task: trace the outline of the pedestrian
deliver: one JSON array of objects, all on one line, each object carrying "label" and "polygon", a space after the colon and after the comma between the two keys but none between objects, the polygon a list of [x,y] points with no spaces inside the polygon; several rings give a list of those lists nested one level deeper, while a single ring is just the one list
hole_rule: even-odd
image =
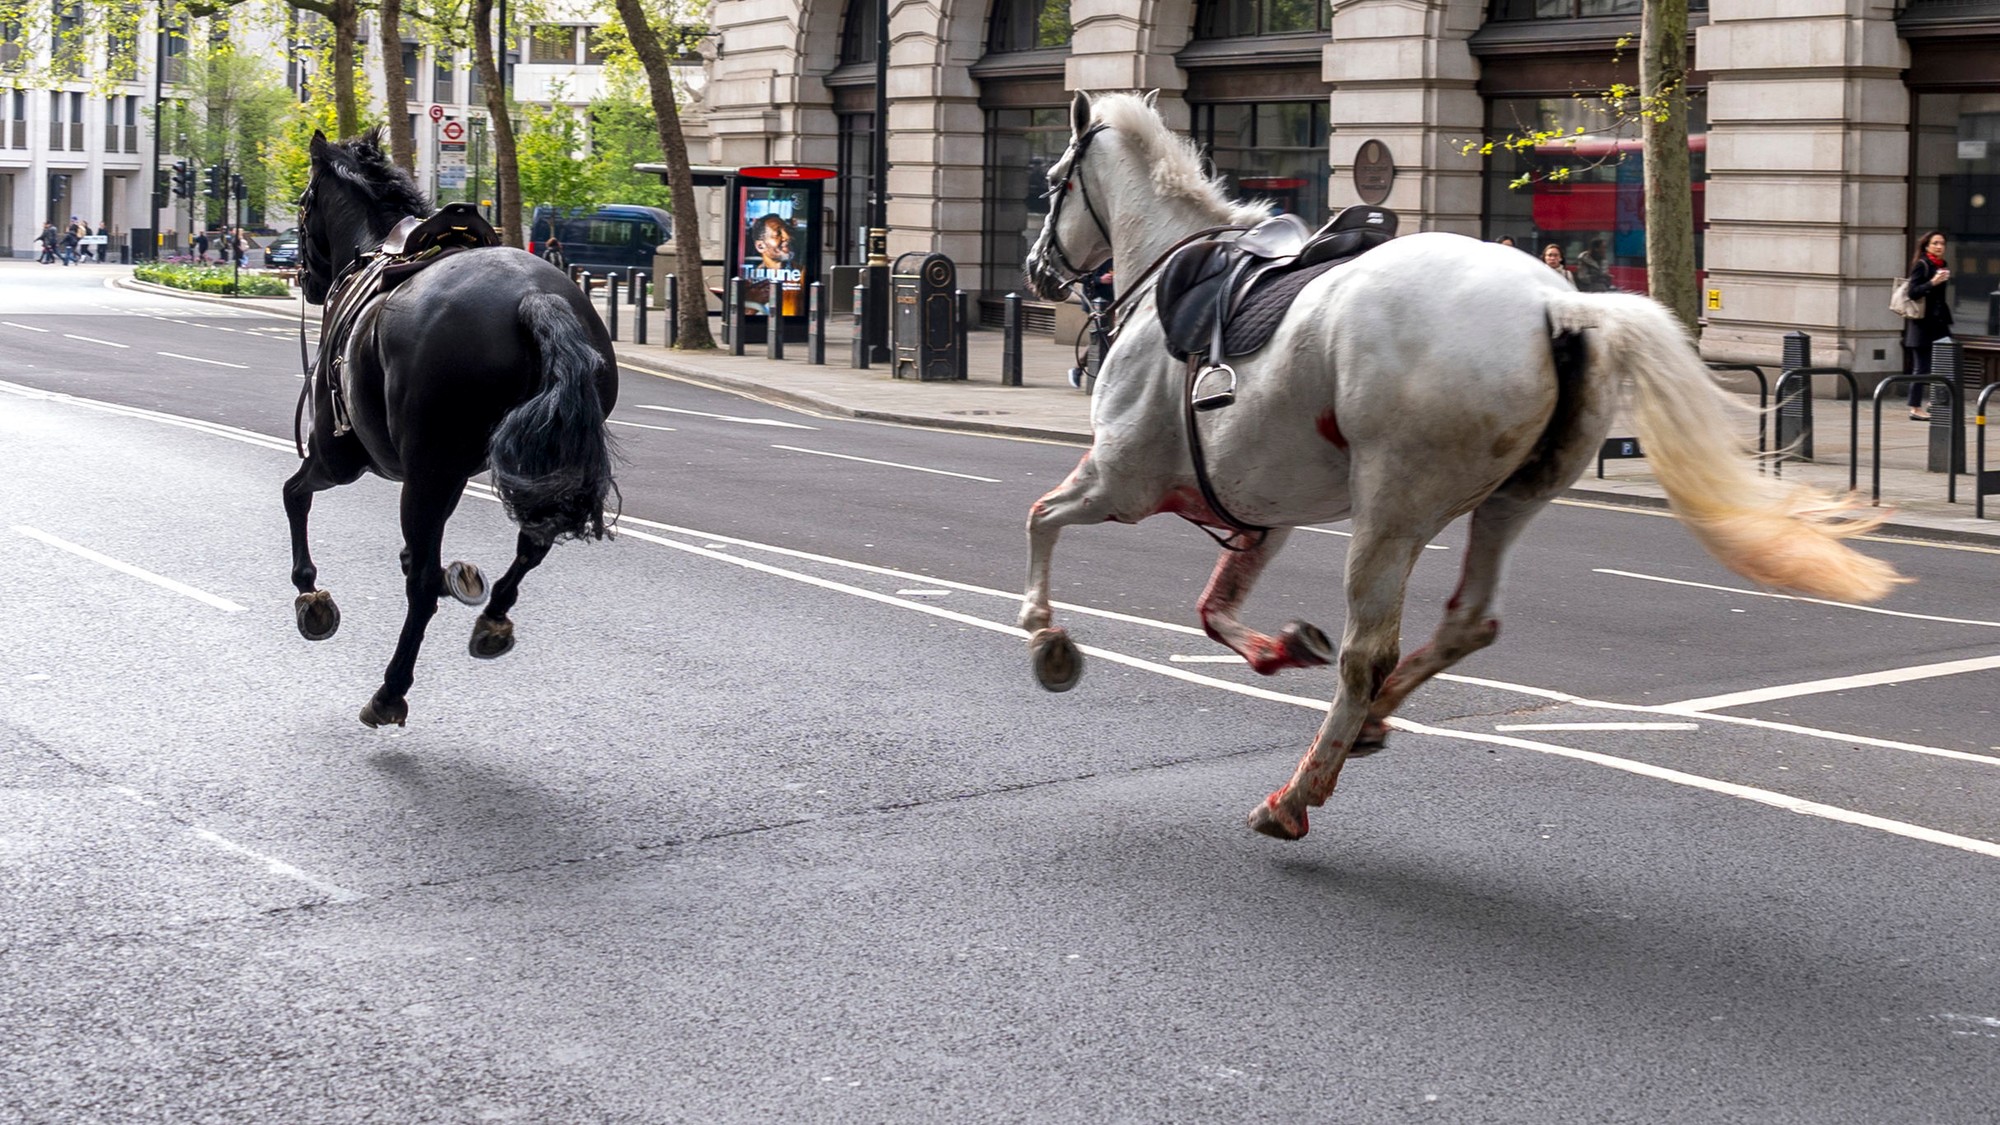
[{"label": "pedestrian", "polygon": [[[1905,320],[1904,341],[1913,375],[1931,375],[1931,346],[1951,334],[1953,315],[1946,288],[1951,276],[1944,259],[1946,240],[1943,231],[1931,230],[1924,233],[1917,242],[1908,277],[1908,297],[1923,302],[1923,316]],[[1923,402],[1926,383],[1912,383],[1907,401],[1911,420],[1928,421],[1931,415]]]},{"label": "pedestrian", "polygon": [[565,250],[559,238],[551,233],[544,246],[541,255],[544,259],[557,268],[567,273],[568,267]]},{"label": "pedestrian", "polygon": [[1577,288],[1583,292],[1607,292],[1615,289],[1609,269],[1604,239],[1597,238],[1590,241],[1587,248],[1580,256],[1576,265],[1575,280]]},{"label": "pedestrian", "polygon": [[38,260],[39,264],[54,264],[56,257],[59,237],[53,223],[45,222],[44,228],[38,240],[41,246],[41,252]]},{"label": "pedestrian", "polygon": [[206,264],[209,245],[208,233],[204,230],[197,233],[193,242],[198,261]]},{"label": "pedestrian", "polygon": [[60,257],[63,265],[68,266],[74,264],[78,247],[78,237],[73,227],[68,229],[60,236]]},{"label": "pedestrian", "polygon": [[1496,239],[1496,244],[1512,248],[1516,248],[1515,240],[1510,236],[1503,235]]},{"label": "pedestrian", "polygon": [[1542,260],[1551,269],[1567,284],[1574,290],[1577,284],[1572,277],[1563,250],[1559,244],[1551,242],[1545,245],[1542,254]]},{"label": "pedestrian", "polygon": [[105,241],[99,243],[96,250],[96,254],[100,263],[105,262],[109,244],[106,223],[101,220],[94,233]]}]

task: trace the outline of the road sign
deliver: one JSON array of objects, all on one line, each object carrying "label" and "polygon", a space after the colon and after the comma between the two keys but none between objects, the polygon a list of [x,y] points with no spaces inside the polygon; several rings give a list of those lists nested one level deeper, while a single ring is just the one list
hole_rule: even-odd
[{"label": "road sign", "polygon": [[456,145],[446,144],[441,146],[439,157],[439,166],[443,168],[456,167],[463,168],[466,162],[465,146],[461,143]]},{"label": "road sign", "polygon": [[438,168],[438,188],[443,189],[461,189],[465,186],[467,179],[467,169],[462,165],[456,166],[446,166]]},{"label": "road sign", "polygon": [[465,127],[462,122],[454,120],[443,123],[440,133],[441,139],[445,142],[463,142],[465,138]]},{"label": "road sign", "polygon": [[444,112],[444,108],[442,105],[434,104],[428,109],[428,115],[431,121],[436,122],[442,119]]}]

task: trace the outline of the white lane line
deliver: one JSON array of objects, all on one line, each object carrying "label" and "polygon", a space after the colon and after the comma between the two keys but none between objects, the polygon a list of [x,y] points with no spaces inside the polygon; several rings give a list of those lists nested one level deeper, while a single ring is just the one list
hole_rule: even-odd
[{"label": "white lane line", "polygon": [[1894,617],[1943,623],[2000,628],[2000,621],[1958,618],[1908,612],[1761,590],[1746,589],[1646,574],[1610,568],[1593,568],[1594,573],[1721,592],[1731,594],[1793,601]]},{"label": "white lane line", "polygon": [[827,457],[952,477],[988,483],[1005,483],[999,479],[957,472],[824,451],[774,444],[772,448],[799,453]]},{"label": "white lane line", "polygon": [[678,432],[676,428],[672,427],[651,425],[625,421],[617,419],[606,419],[609,424],[662,432]]},{"label": "white lane line", "polygon": [[817,427],[780,420],[727,415],[674,407],[646,404],[633,404],[635,408],[707,418],[742,424],[795,429],[814,431]]},{"label": "white lane line", "polygon": [[10,327],[16,328],[33,332],[46,334],[51,330],[7,321],[0,321],[0,323]]},{"label": "white lane line", "polygon": [[[1752,787],[1595,752],[1501,735],[1434,727],[1398,718],[1387,720],[1391,727],[1442,739],[1504,746],[1590,763],[1619,771],[1841,823],[2000,859],[2000,843],[1968,837]],[[624,534],[683,552],[1006,635],[1025,638],[1025,632],[1016,627],[723,553],[629,529]],[[1290,704],[1321,713],[1329,708],[1325,702],[1230,682],[1092,646],[1078,645],[1079,651],[1117,664],[1245,696]]]},{"label": "white lane line", "polygon": [[[1353,533],[1349,531],[1306,525],[1299,525],[1293,530],[1344,537],[1352,539]],[[1425,545],[1424,550],[1445,551],[1451,549],[1446,545],[1432,543]]]},{"label": "white lane line", "polygon": [[1699,713],[1783,699],[1869,687],[1895,685],[1921,680],[2000,668],[2000,656],[1985,657],[1938,663],[1747,690],[1661,705],[1661,711],[1671,713]]},{"label": "white lane line", "polygon": [[161,356],[240,369],[248,369],[248,365],[232,363],[199,357],[185,355],[162,351],[155,353]]},{"label": "white lane line", "polygon": [[1503,732],[1512,731],[1693,731],[1699,729],[1699,724],[1676,722],[1551,722],[1544,723],[1495,724],[1494,730]]},{"label": "white lane line", "polygon": [[198,589],[25,525],[13,525],[11,529],[15,532],[127,575],[194,599],[224,612],[245,612],[245,607]]},{"label": "white lane line", "polygon": [[48,392],[22,385],[0,380],[0,392],[30,399],[78,406],[103,412],[153,421],[189,429],[268,449],[296,453],[291,441],[217,423],[54,392]]},{"label": "white lane line", "polygon": [[[297,881],[325,895],[330,902],[351,903],[366,899],[366,895],[313,876],[295,866],[224,837],[213,831],[185,821],[195,836],[225,850],[262,864],[270,873]],[[116,790],[141,805],[166,811],[160,803],[135,790],[125,786],[112,786]]]},{"label": "white lane line", "polygon": [[70,333],[63,333],[66,338],[108,346],[121,349],[129,349],[131,345]]},{"label": "white lane line", "polygon": [[941,589],[913,588],[896,590],[896,594],[900,596],[933,597],[947,597],[952,591]]},{"label": "white lane line", "polygon": [[1191,664],[1243,664],[1247,663],[1241,655],[1232,654],[1170,654],[1169,659],[1170,663]]}]

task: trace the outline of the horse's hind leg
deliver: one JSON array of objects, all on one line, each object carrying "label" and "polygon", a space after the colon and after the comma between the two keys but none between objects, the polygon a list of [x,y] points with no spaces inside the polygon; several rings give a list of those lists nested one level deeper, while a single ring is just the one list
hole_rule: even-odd
[{"label": "horse's hind leg", "polygon": [[402,726],[408,714],[406,694],[413,681],[414,666],[426,629],[444,591],[441,551],[444,527],[459,502],[465,483],[463,478],[429,475],[413,471],[404,485],[401,497],[401,521],[409,562],[406,582],[407,610],[399,640],[382,685],[360,712],[360,720],[371,728],[390,723]]},{"label": "horse's hind leg", "polygon": [[551,542],[522,532],[518,535],[516,557],[509,568],[493,587],[490,600],[485,609],[475,620],[469,650],[472,656],[483,659],[493,659],[505,654],[514,646],[513,625],[507,614],[517,599],[519,586],[526,574],[542,562],[551,548]]},{"label": "horse's hind leg", "polygon": [[339,625],[339,611],[329,592],[316,588],[317,570],[310,554],[307,531],[313,493],[353,481],[361,470],[344,473],[330,471],[326,463],[316,455],[307,458],[283,487],[283,500],[289,523],[293,561],[292,579],[299,594],[295,600],[295,619],[300,633],[308,640],[317,641],[332,637]]},{"label": "horse's hind leg", "polygon": [[1290,781],[1255,810],[1248,821],[1256,831],[1284,839],[1298,839],[1308,831],[1307,808],[1320,806],[1334,790],[1341,767],[1379,689],[1397,662],[1401,613],[1408,576],[1423,546],[1437,529],[1399,528],[1391,535],[1357,517],[1347,568],[1347,618],[1338,658],[1339,684],[1332,707]]},{"label": "horse's hind leg", "polygon": [[1240,550],[1224,550],[1197,607],[1207,635],[1241,655],[1254,671],[1267,676],[1285,668],[1324,665],[1333,659],[1330,642],[1319,628],[1302,621],[1291,621],[1276,638],[1242,626],[1236,614],[1260,574],[1288,540],[1292,528],[1272,528],[1255,544]]},{"label": "horse's hind leg", "polygon": [[1530,519],[1546,505],[1548,498],[1524,499],[1497,493],[1479,506],[1471,517],[1465,559],[1459,583],[1429,644],[1402,661],[1389,676],[1375,698],[1351,754],[1370,754],[1384,745],[1388,731],[1386,720],[1417,687],[1459,661],[1493,643],[1499,633],[1499,591],[1505,556]]}]

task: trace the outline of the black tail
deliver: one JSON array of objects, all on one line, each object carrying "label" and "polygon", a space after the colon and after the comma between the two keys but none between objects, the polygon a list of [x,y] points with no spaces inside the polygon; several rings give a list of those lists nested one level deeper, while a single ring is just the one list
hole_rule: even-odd
[{"label": "black tail", "polygon": [[604,358],[591,345],[574,311],[562,297],[538,292],[522,299],[518,316],[531,333],[541,357],[543,378],[540,390],[504,417],[490,439],[489,454],[496,484],[509,515],[529,534],[548,539],[606,537],[606,497],[613,493],[612,454],[596,382]]}]

